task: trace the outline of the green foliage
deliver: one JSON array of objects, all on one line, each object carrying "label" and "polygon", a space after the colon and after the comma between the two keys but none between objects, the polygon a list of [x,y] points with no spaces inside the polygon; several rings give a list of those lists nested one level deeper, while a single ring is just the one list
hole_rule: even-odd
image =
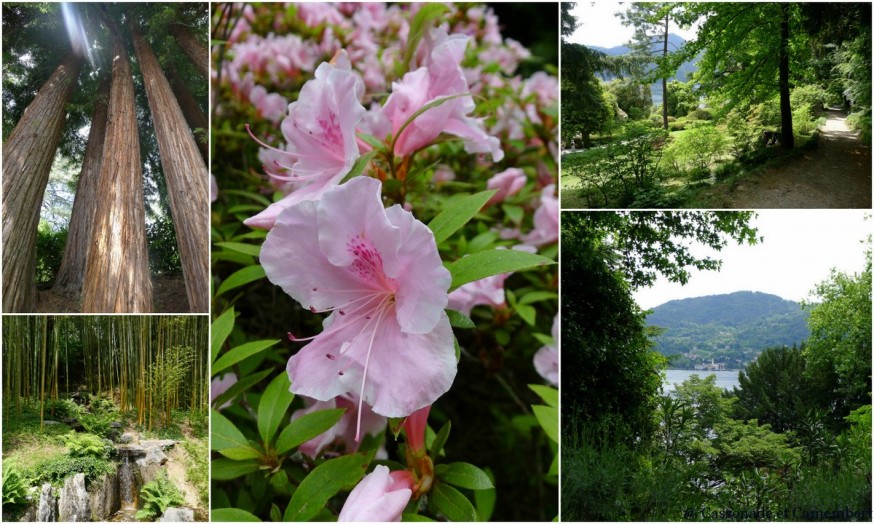
[{"label": "green foliage", "polygon": [[667,149],[665,155],[676,171],[689,173],[702,172],[708,175],[712,164],[726,152],[728,144],[726,139],[722,132],[713,125],[700,125],[686,131],[673,140]]},{"label": "green foliage", "polygon": [[79,433],[71,432],[60,437],[68,449],[69,455],[73,457],[92,457],[100,459],[107,459],[113,449],[111,444],[106,440],[96,434],[88,433]]},{"label": "green foliage", "polygon": [[173,346],[166,349],[160,357],[151,364],[146,373],[146,379],[150,389],[152,404],[160,413],[155,419],[159,421],[159,426],[169,426],[172,421],[172,411],[167,411],[171,404],[170,399],[174,397],[179,387],[189,376],[189,370],[193,362],[195,353],[189,346]]},{"label": "green foliage", "polygon": [[736,408],[742,419],[756,419],[771,426],[777,433],[796,429],[803,417],[809,405],[809,394],[811,387],[804,374],[805,363],[800,349],[783,346],[768,348],[758,355],[757,359],[740,372],[738,377],[740,389],[736,388],[734,392],[738,399]]},{"label": "green foliage", "polygon": [[59,267],[60,267],[66,241],[67,233],[66,229],[58,231],[53,230],[47,222],[41,222],[37,232],[36,249],[37,256],[36,265],[36,281],[37,285],[47,285],[52,283]]},{"label": "green foliage", "polygon": [[210,456],[207,440],[196,440],[184,439],[180,443],[186,453],[185,467],[187,480],[192,483],[197,490],[201,504],[204,508],[209,506],[209,472]]},{"label": "green foliage", "polygon": [[827,92],[820,86],[816,84],[799,85],[791,90],[791,106],[793,110],[793,124],[795,119],[794,112],[805,105],[809,107],[812,113],[818,113],[823,110],[828,98]]},{"label": "green foliage", "polygon": [[170,218],[163,216],[147,224],[146,231],[149,244],[149,263],[151,272],[159,274],[170,272],[178,272],[182,270],[181,261],[176,243],[175,226]]},{"label": "green foliage", "polygon": [[615,98],[618,107],[626,113],[629,119],[633,121],[648,118],[652,100],[649,84],[639,82],[635,79],[617,79],[607,82],[604,86],[607,92],[611,93]]},{"label": "green foliage", "polygon": [[724,417],[713,425],[717,437],[712,441],[717,453],[713,460],[717,467],[736,472],[746,470],[765,467],[774,469],[799,462],[801,458],[800,453],[789,445],[786,435],[772,432],[768,424],[761,425],[754,419],[747,421],[740,421]]},{"label": "green foliage", "polygon": [[11,506],[15,506],[27,503],[28,486],[24,478],[16,465],[7,461],[3,466],[2,470],[2,504],[5,510]]},{"label": "green foliage", "polygon": [[[694,90],[694,86],[692,82],[681,82],[674,80],[668,82],[667,107],[668,105],[668,116],[681,117],[697,110],[699,103],[699,95]],[[701,118],[695,117],[698,119],[710,119],[708,118]]]},{"label": "green foliage", "polygon": [[800,105],[792,111],[793,129],[796,135],[810,135],[817,129],[818,125],[817,119],[814,115],[810,104],[806,103]]},{"label": "green foliage", "polygon": [[87,482],[96,480],[104,475],[116,472],[116,465],[111,461],[93,456],[76,457],[69,455],[64,455],[48,460],[38,465],[29,475],[31,484],[38,485],[47,482],[55,486],[61,486],[67,478],[78,473],[84,473]]},{"label": "green foliage", "polygon": [[756,123],[752,119],[747,117],[746,111],[735,109],[727,114],[725,121],[730,139],[730,151],[737,160],[742,161],[747,161],[752,159],[755,153],[762,145],[760,140],[762,131],[761,126]]},{"label": "green foliage", "polygon": [[181,492],[168,478],[163,470],[156,479],[145,484],[140,491],[139,497],[142,507],[136,514],[137,520],[153,520],[162,515],[168,507],[182,505],[186,502]]},{"label": "green foliage", "polygon": [[96,413],[86,413],[80,416],[79,420],[83,427],[87,432],[92,433],[101,437],[107,437],[112,431],[112,424],[119,421],[118,414],[110,412],[100,412]]}]

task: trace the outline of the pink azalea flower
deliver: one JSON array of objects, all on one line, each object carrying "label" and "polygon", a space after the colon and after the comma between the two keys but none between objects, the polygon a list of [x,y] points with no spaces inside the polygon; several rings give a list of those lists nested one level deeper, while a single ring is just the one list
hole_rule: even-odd
[{"label": "pink azalea flower", "polygon": [[[288,369],[293,392],[324,401],[346,393],[355,393],[377,413],[389,417],[403,417],[431,403],[448,390],[457,372],[452,331],[445,313],[451,276],[442,265],[432,231],[397,204],[385,210],[381,200],[381,182],[367,177],[358,177],[325,192],[320,201],[301,201],[287,208],[277,219],[262,247],[261,262],[269,279],[313,312],[332,312],[324,321],[324,330],[289,360]],[[356,441],[360,436],[360,410]]]},{"label": "pink azalea flower", "polygon": [[[231,372],[219,377],[213,378],[211,382],[211,394],[210,398],[214,400],[219,396],[225,392],[239,380],[236,374]],[[230,406],[232,402],[227,402],[217,408],[219,410],[224,409]]]},{"label": "pink azalea flower", "polygon": [[214,175],[210,175],[211,179],[210,180],[210,202],[214,202],[217,200],[219,188],[218,189],[217,181]]},{"label": "pink azalea flower", "polygon": [[543,188],[541,195],[541,200],[540,205],[534,215],[534,229],[528,234],[520,237],[524,244],[537,247],[557,242],[559,237],[559,215],[558,200],[555,194],[555,185],[551,184]]},{"label": "pink azalea flower", "polygon": [[502,202],[507,198],[516,194],[522,189],[527,181],[527,178],[523,170],[518,168],[509,168],[490,178],[487,183],[487,189],[498,189],[497,193],[489,199],[488,204],[491,205]]},{"label": "pink azalea flower", "polygon": [[[273,177],[290,182],[295,188],[292,192],[257,215],[248,219],[244,223],[252,227],[270,229],[281,211],[296,202],[318,199],[328,189],[336,185],[349,171],[360,154],[354,129],[366,111],[359,101],[364,91],[363,83],[357,74],[353,73],[347,55],[343,51],[335,57],[334,63],[322,63],[315,72],[315,78],[303,86],[297,101],[288,106],[288,115],[280,125],[287,144],[287,150],[272,148],[281,153],[286,162],[275,161],[276,166],[265,166],[265,170]],[[288,174],[279,173],[274,167],[283,168]]]},{"label": "pink azalea flower", "polygon": [[556,315],[553,322],[551,332],[553,339],[553,344],[541,347],[535,354],[533,361],[536,371],[546,380],[554,386],[558,386],[559,374],[558,349],[558,315]]},{"label": "pink azalea flower", "polygon": [[285,115],[288,104],[287,99],[276,93],[268,93],[263,86],[257,85],[251,89],[249,96],[249,101],[255,106],[262,117],[273,122],[277,122],[282,119]]},{"label": "pink azalea flower", "polygon": [[455,172],[449,167],[445,165],[439,165],[435,170],[432,179],[433,182],[438,185],[451,181],[455,180],[456,178]]},{"label": "pink azalea flower", "polygon": [[[401,81],[392,83],[392,92],[381,111],[391,123],[391,130],[395,140],[395,155],[407,156],[413,152],[430,144],[443,132],[465,139],[465,149],[471,153],[490,153],[494,161],[499,161],[504,157],[499,140],[486,134],[480,121],[468,116],[475,108],[468,83],[460,66],[469,37],[457,34],[434,38],[435,44],[423,66],[405,74]],[[398,136],[403,125],[418,111],[431,102],[452,96],[457,96],[418,115]]]},{"label": "pink azalea flower", "polygon": [[[359,401],[355,396],[350,394],[336,397],[327,401],[321,401],[306,399],[307,407],[293,412],[291,416],[291,422],[307,414],[318,411],[339,408],[346,408],[345,412],[339,421],[330,429],[318,436],[300,445],[299,450],[304,454],[314,459],[328,446],[337,442],[345,446],[345,453],[353,453],[358,450],[360,442],[355,441],[356,423],[358,417]],[[359,404],[362,410],[361,419],[361,429],[363,433],[376,436],[384,432],[387,425],[387,418],[376,414],[365,404]]]},{"label": "pink azalea flower", "polygon": [[389,467],[382,465],[377,465],[374,471],[364,477],[352,491],[344,504],[338,518],[338,522],[399,522],[404,509],[411,499],[415,484],[412,474],[406,470],[390,472]]},{"label": "pink azalea flower", "polygon": [[403,423],[408,447],[414,455],[423,456],[426,454],[425,441],[427,422],[431,406],[429,405],[413,413],[406,418]]},{"label": "pink azalea flower", "polygon": [[487,305],[496,308],[501,308],[505,306],[505,302],[504,281],[509,277],[510,273],[506,273],[488,277],[465,284],[450,293],[448,307],[461,312],[466,315],[470,315],[472,308],[478,305]]}]

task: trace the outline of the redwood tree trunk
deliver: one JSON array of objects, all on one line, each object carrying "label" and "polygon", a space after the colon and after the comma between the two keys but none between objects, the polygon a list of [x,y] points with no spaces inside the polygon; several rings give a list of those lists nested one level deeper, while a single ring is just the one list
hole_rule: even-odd
[{"label": "redwood tree trunk", "polygon": [[146,236],[142,173],[134,90],[131,74],[131,68],[126,49],[117,31],[112,31],[112,83],[109,101],[107,130],[97,191],[98,199],[83,288],[82,312],[149,313],[152,308],[152,294]]},{"label": "redwood tree trunk", "polygon": [[191,32],[188,27],[180,24],[172,24],[169,29],[170,32],[174,37],[182,50],[188,57],[206,80],[209,76],[209,59],[207,47],[196,38]]},{"label": "redwood tree trunk", "polygon": [[794,140],[790,96],[789,73],[789,54],[788,52],[790,31],[789,27],[790,3],[780,4],[781,10],[781,34],[779,56],[779,80],[780,102],[781,122],[782,126],[781,133],[782,144],[784,148],[789,149],[794,148]]},{"label": "redwood tree trunk", "polygon": [[36,291],[35,282],[36,242],[41,206],[48,181],[51,167],[64,125],[66,115],[65,106],[76,86],[78,76],[84,62],[84,58],[71,52],[62,61],[28,107],[3,146],[2,221],[3,262],[2,279],[4,313],[34,312]]},{"label": "redwood tree trunk", "polygon": [[170,87],[151,48],[142,36],[135,22],[131,18],[130,28],[150,107],[160,152],[162,169],[165,174],[190,308],[192,312],[209,312],[209,204],[208,171],[197,149],[196,143]]},{"label": "redwood tree trunk", "polygon": [[95,101],[94,110],[82,167],[77,185],[63,258],[55,280],[53,291],[57,294],[77,299],[81,294],[96,205],[98,199],[97,186],[101,168],[107,121],[107,112],[111,77],[107,74],[101,82]]},{"label": "redwood tree trunk", "polygon": [[207,135],[209,128],[208,120],[190,91],[180,79],[174,69],[168,69],[167,73],[167,78],[188,124],[194,134],[195,128],[202,131],[195,136],[196,144],[205,163],[208,163],[209,156],[209,145]]}]

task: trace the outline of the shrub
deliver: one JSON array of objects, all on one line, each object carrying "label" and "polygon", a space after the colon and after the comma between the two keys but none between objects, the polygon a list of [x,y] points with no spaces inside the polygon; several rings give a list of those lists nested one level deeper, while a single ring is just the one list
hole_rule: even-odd
[{"label": "shrub", "polygon": [[688,118],[694,120],[701,120],[708,121],[713,119],[711,112],[705,109],[695,109],[688,114]]},{"label": "shrub", "polygon": [[791,91],[790,98],[790,102],[793,112],[806,105],[815,112],[820,112],[823,108],[828,98],[828,94],[820,85],[810,84],[811,85],[798,86]]},{"label": "shrub", "polygon": [[676,169],[680,172],[696,173],[698,179],[709,176],[710,165],[727,150],[727,141],[722,132],[710,124],[697,126],[676,137],[669,147],[667,154]]},{"label": "shrub", "polygon": [[818,127],[816,119],[811,109],[810,104],[804,104],[793,110],[792,118],[793,130],[796,135],[811,135]]},{"label": "shrub", "polygon": [[862,140],[867,143],[871,144],[872,134],[872,119],[870,110],[863,112],[853,113],[848,116],[846,122],[849,128],[860,133]]},{"label": "shrub", "polygon": [[91,456],[76,457],[69,455],[63,455],[43,462],[34,467],[30,475],[33,484],[39,485],[46,482],[56,486],[62,485],[66,478],[79,473],[84,473],[87,481],[95,481],[104,475],[116,472],[116,465],[108,460]]},{"label": "shrub", "polygon": [[739,160],[743,161],[750,160],[756,150],[760,148],[760,144],[761,128],[749,120],[741,111],[733,110],[727,115],[726,124],[730,138],[730,145],[731,153]]},{"label": "shrub", "polygon": [[61,437],[68,450],[69,455],[75,457],[91,457],[107,459],[111,453],[112,447],[110,443],[97,435],[89,433],[79,433],[71,432]]},{"label": "shrub", "polygon": [[137,520],[153,520],[162,515],[168,507],[184,504],[184,499],[180,491],[168,478],[164,471],[154,480],[145,484],[140,493],[140,500],[143,504],[143,508],[136,512],[136,516]]},{"label": "shrub", "polygon": [[109,435],[112,430],[112,424],[118,421],[118,417],[116,414],[103,412],[105,413],[87,413],[82,415],[79,420],[83,427],[87,432],[92,433],[101,437],[105,437]]},{"label": "shrub", "polygon": [[67,234],[67,230],[54,231],[48,223],[42,222],[39,227],[37,232],[36,251],[37,255],[36,264],[36,281],[37,285],[47,285],[52,283],[62,260]]},{"label": "shrub", "polygon": [[4,507],[17,505],[27,503],[26,499],[28,486],[24,478],[15,465],[8,462],[3,465],[2,480],[2,504]]},{"label": "shrub", "polygon": [[65,419],[73,419],[78,420],[84,412],[84,408],[70,399],[48,399],[45,404],[46,411],[52,413],[54,417]]}]

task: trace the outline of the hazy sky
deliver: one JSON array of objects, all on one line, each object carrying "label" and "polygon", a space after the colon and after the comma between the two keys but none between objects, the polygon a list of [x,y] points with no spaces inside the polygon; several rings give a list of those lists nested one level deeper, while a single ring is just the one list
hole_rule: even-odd
[{"label": "hazy sky", "polygon": [[[575,32],[567,41],[591,46],[612,47],[624,44],[630,41],[633,35],[633,27],[622,25],[621,21],[614,13],[626,10],[628,2],[602,1],[595,2],[589,1],[579,1],[571,12],[576,18],[578,26]],[[697,26],[685,30],[670,22],[669,31],[679,35],[688,40],[693,39],[697,32]]]},{"label": "hazy sky", "polygon": [[744,290],[767,292],[794,301],[811,298],[809,294],[817,283],[829,278],[831,267],[847,273],[862,272],[865,262],[863,241],[874,227],[871,220],[864,221],[865,211],[845,210],[762,210],[752,222],[764,241],[754,246],[731,244],[718,252],[695,245],[693,251],[697,255],[710,253],[724,261],[722,271],[693,272],[687,285],[672,284],[661,278],[650,288],[644,288],[634,293],[634,297],[640,306],[645,309],[676,299],[728,293]]}]

